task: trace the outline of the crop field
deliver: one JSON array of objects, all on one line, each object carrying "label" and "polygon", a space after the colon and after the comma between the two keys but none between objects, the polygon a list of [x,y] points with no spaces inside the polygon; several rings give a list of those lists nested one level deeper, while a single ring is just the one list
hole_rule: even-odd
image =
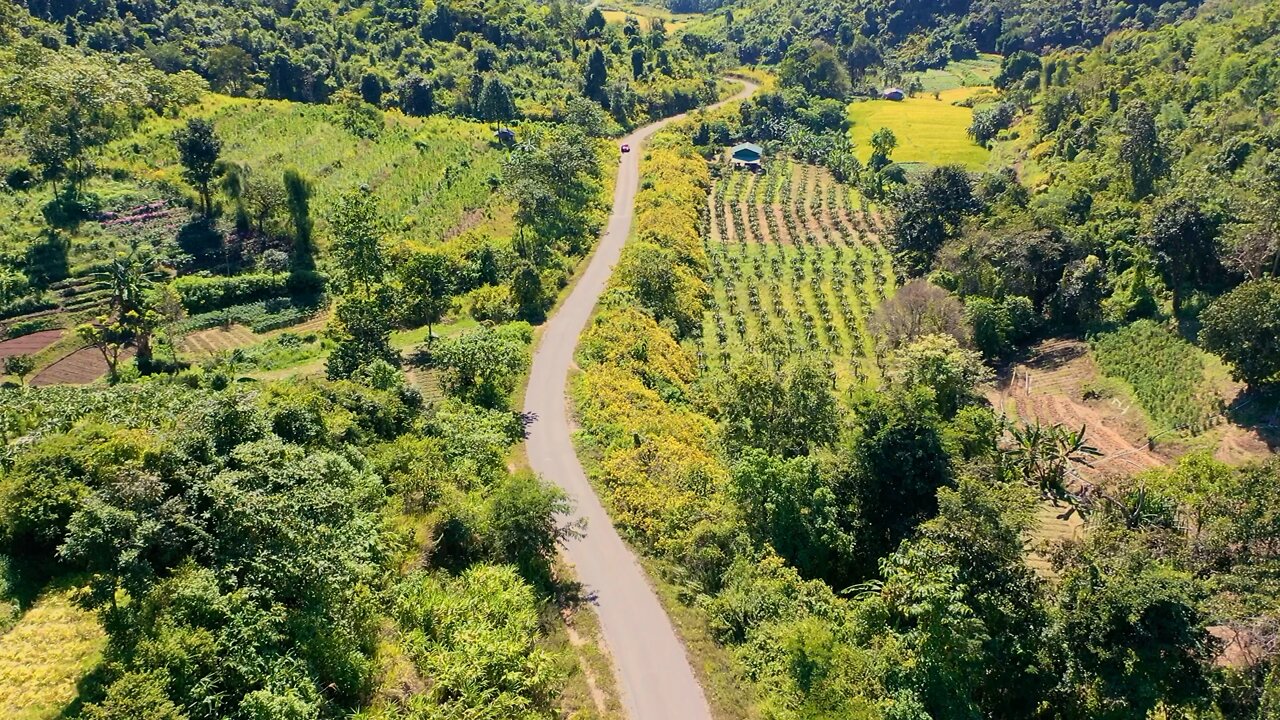
[{"label": "crop field", "polygon": [[699,13],[674,13],[665,7],[638,2],[615,1],[601,4],[602,14],[608,23],[624,23],[629,15],[637,18],[643,30],[651,30],[653,19],[661,19],[668,33],[674,32],[684,27],[690,20],[702,17]]},{"label": "crop field", "polygon": [[[455,226],[468,220],[468,212],[489,209],[493,197],[489,180],[499,173],[502,155],[492,144],[492,130],[485,124],[441,117],[415,118],[396,113],[385,113],[386,126],[374,139],[357,136],[343,126],[333,107],[276,101],[242,99],[213,95],[184,115],[210,117],[224,143],[224,159],[276,176],[293,166],[315,183],[316,197],[312,210],[320,225],[340,193],[367,184],[383,204],[384,215],[394,219],[393,226],[411,240],[426,242],[445,238]],[[170,136],[184,118],[151,121],[131,138],[113,145],[102,165],[109,169],[118,168],[142,180],[175,186],[179,181],[178,159]]]},{"label": "crop field", "polygon": [[974,143],[967,132],[972,120],[973,109],[953,104],[979,92],[982,88],[962,87],[940,92],[938,100],[928,93],[900,101],[864,100],[851,103],[847,114],[854,125],[849,132],[860,160],[865,162],[871,154],[870,139],[873,133],[883,127],[890,129],[898,139],[898,146],[890,157],[897,163],[926,163],[932,165],[958,164],[970,169],[979,169],[985,166],[990,153],[987,149]]},{"label": "crop field", "polygon": [[[92,347],[83,347],[59,359],[37,372],[30,382],[36,386],[43,386],[59,384],[88,384],[106,375],[107,366],[100,351]],[[121,363],[133,355],[132,349],[121,352]]]},{"label": "crop field", "polygon": [[1142,320],[1113,332],[1098,336],[1091,345],[1101,370],[1106,375],[1123,380],[1131,386],[1138,401],[1151,419],[1161,429],[1195,427],[1222,408],[1221,398],[1216,397],[1205,381],[1205,364],[1201,350],[1153,321]]},{"label": "crop field", "polygon": [[65,709],[77,698],[79,681],[100,662],[107,640],[93,613],[77,607],[71,600],[71,590],[47,592],[27,610],[12,628],[0,635],[0,717],[13,720],[52,720],[63,716]]},{"label": "crop field", "polygon": [[708,367],[724,367],[741,352],[780,342],[794,350],[819,352],[830,361],[837,378],[845,383],[877,376],[868,320],[876,305],[893,292],[895,284],[890,256],[877,239],[874,222],[848,187],[835,182],[824,168],[778,160],[769,166],[767,175],[735,171],[718,181],[710,199],[712,222],[706,244],[713,282],[714,307],[705,314],[699,356]]},{"label": "crop field", "polygon": [[919,75],[925,94],[967,87],[991,85],[994,77],[999,71],[1002,57],[992,54],[982,54],[976,58],[949,62],[943,69],[930,68]]},{"label": "crop field", "polygon": [[59,340],[66,331],[59,329],[51,329],[0,342],[0,359],[20,355],[32,355],[44,349]]}]

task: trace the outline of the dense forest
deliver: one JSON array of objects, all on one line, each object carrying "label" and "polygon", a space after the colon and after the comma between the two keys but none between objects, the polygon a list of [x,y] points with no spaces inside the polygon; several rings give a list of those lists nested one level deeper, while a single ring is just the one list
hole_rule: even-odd
[{"label": "dense forest", "polygon": [[[519,412],[541,326],[567,301],[604,228],[610,200],[634,195],[635,223],[577,348],[569,394],[579,458],[619,532],[642,557],[719,720],[1149,719],[1270,720],[1280,716],[1280,98],[1280,1],[1167,2],[671,0],[667,7],[511,0],[254,3],[191,0],[0,0],[0,709],[28,720],[614,719],[626,716],[590,602],[561,551],[584,531],[558,479],[529,471],[531,413]],[[640,145],[627,130],[689,111]],[[639,164],[639,182],[615,182],[618,159]],[[711,110],[749,77],[754,94]]]},{"label": "dense forest", "polygon": [[[955,1],[929,3],[889,0],[868,0],[756,2],[737,0],[716,4],[715,20],[693,36],[747,63],[778,63],[795,48],[818,40],[834,50],[834,59],[856,79],[875,78],[883,64],[892,73],[922,69],[976,56],[978,52],[1009,54],[1020,50],[1035,51],[1093,45],[1115,30],[1150,28],[1188,17],[1199,2],[1134,3],[1129,1],[1056,3],[1033,0]],[[672,9],[684,9],[683,0],[672,0]]]}]

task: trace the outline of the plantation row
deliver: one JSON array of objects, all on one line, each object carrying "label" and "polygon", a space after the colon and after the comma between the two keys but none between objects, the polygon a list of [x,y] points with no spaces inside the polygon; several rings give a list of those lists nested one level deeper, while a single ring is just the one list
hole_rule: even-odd
[{"label": "plantation row", "polygon": [[704,366],[726,367],[732,358],[747,349],[771,346],[822,353],[842,380],[864,379],[875,373],[874,342],[869,331],[869,316],[894,288],[891,259],[877,239],[865,205],[855,209],[852,193],[819,167],[779,161],[767,176],[733,172],[718,181],[711,196],[711,232],[704,240],[710,268],[714,302],[705,316],[698,354]]}]

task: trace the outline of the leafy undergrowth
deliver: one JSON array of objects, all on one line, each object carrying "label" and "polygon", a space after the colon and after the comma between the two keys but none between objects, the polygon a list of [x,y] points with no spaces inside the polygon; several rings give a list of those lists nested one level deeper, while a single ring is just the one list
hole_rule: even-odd
[{"label": "leafy undergrowth", "polygon": [[1091,343],[1098,364],[1105,375],[1123,380],[1131,386],[1139,403],[1153,421],[1163,429],[1179,428],[1201,422],[1220,409],[1221,401],[1206,385],[1204,361],[1199,350],[1167,329],[1150,320],[1141,320],[1116,331],[1100,335]]}]

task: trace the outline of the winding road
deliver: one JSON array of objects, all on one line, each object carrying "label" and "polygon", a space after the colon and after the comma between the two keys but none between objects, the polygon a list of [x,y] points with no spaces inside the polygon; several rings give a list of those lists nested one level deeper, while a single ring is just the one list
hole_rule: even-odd
[{"label": "winding road", "polygon": [[[630,231],[639,179],[639,159],[644,141],[680,115],[642,127],[620,141],[632,147],[632,152],[621,156],[609,221],[590,263],[561,307],[546,323],[533,357],[524,410],[536,416],[527,441],[527,453],[533,470],[564,489],[587,528],[584,537],[566,542],[565,552],[586,592],[594,595],[603,636],[611,654],[624,706],[631,720],[711,720],[709,707],[683,646],[641,566],[614,528],[608,515],[587,479],[573,447],[566,383],[578,340],[608,282]],[[719,105],[746,98],[758,88],[755,84],[739,79],[745,88]]]}]

